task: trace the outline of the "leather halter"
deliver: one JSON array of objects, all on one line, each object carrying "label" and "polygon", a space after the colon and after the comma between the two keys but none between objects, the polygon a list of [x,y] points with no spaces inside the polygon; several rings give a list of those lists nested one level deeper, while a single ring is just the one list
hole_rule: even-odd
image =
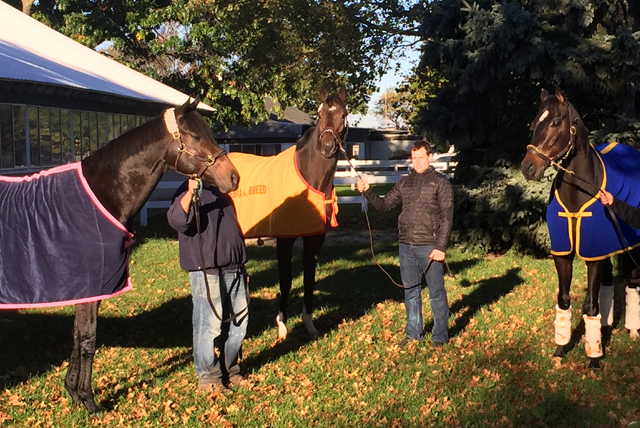
[{"label": "leather halter", "polygon": [[[163,115],[163,121],[167,130],[172,136],[174,140],[180,140],[180,147],[174,165],[174,170],[182,175],[193,178],[200,179],[207,169],[211,166],[221,157],[227,154],[225,150],[221,149],[215,156],[209,155],[205,157],[199,155],[192,152],[187,148],[182,140],[181,135],[175,116],[175,108],[170,108],[165,111]],[[180,158],[183,153],[203,163],[203,167],[196,173],[189,174],[179,171],[178,166]]]},{"label": "leather halter", "polygon": [[322,140],[323,136],[327,133],[331,133],[333,137],[332,142],[333,140],[334,146],[329,156],[324,156],[328,159],[334,156],[337,152],[339,150],[343,152],[345,151],[343,146],[345,141],[349,126],[348,127],[348,123],[345,118],[343,121],[343,131],[344,135],[342,138],[332,127],[328,127],[324,129],[320,132],[319,139]]},{"label": "leather halter", "polygon": [[[560,165],[561,162],[567,159],[575,148],[575,142],[577,131],[575,124],[570,124],[570,135],[571,135],[567,144],[562,150],[554,156],[542,152],[538,147],[531,144],[527,145],[527,151],[537,156],[543,160],[548,164],[550,164],[571,174],[573,173]],[[571,112],[573,108],[569,103],[569,123],[577,123],[577,116],[572,118]]]}]

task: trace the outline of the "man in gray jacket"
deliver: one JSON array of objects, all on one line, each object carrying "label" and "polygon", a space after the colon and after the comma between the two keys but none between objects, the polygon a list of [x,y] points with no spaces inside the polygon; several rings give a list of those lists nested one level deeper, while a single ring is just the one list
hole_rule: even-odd
[{"label": "man in gray jacket", "polygon": [[433,159],[434,148],[423,139],[414,143],[411,150],[411,157],[413,169],[409,175],[403,178],[383,197],[378,196],[370,187],[369,183],[362,179],[357,182],[358,189],[377,210],[386,212],[401,204],[402,210],[398,220],[400,269],[405,292],[404,301],[407,315],[406,336],[398,345],[405,346],[412,340],[420,340],[423,335],[422,296],[422,275],[426,280],[434,321],[431,341],[436,347],[440,347],[448,342],[448,326],[449,310],[443,275],[443,263],[451,232],[453,216],[453,189],[448,180],[429,165]]}]

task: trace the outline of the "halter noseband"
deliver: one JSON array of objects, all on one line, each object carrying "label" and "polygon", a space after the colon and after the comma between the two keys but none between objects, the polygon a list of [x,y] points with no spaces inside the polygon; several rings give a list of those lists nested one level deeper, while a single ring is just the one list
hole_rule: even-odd
[{"label": "halter noseband", "polygon": [[[163,119],[166,129],[172,136],[174,140],[179,140],[180,144],[174,165],[174,170],[180,174],[188,177],[200,179],[207,169],[211,166],[221,157],[227,154],[225,150],[221,149],[219,153],[214,156],[210,155],[204,157],[189,151],[182,140],[180,130],[179,130],[175,116],[175,108],[170,108],[165,111],[163,115]],[[178,170],[178,165],[180,158],[183,153],[184,153],[199,161],[203,162],[203,168],[197,173],[190,174],[184,173]]]},{"label": "halter noseband", "polygon": [[333,150],[327,158],[330,158],[334,156],[338,150],[345,152],[343,145],[346,140],[346,136],[348,131],[348,123],[345,118],[343,122],[344,137],[341,137],[332,127],[328,127],[324,129],[320,132],[319,139],[322,140],[323,136],[327,133],[331,133],[333,137],[332,140],[335,144]]},{"label": "halter noseband", "polygon": [[[573,123],[570,127],[570,135],[569,141],[565,147],[557,154],[553,157],[547,154],[541,152],[539,148],[531,144],[527,145],[527,151],[537,156],[549,164],[570,174],[575,172],[568,170],[560,165],[561,162],[568,158],[575,147],[575,140],[577,132],[576,126]],[[577,122],[577,118],[572,119],[570,114],[569,121],[572,122]],[[570,113],[572,111],[572,106],[570,106]]]}]

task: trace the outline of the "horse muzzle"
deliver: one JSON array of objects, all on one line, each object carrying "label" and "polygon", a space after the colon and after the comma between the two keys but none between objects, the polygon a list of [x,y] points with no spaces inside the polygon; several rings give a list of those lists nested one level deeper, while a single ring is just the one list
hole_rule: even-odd
[{"label": "horse muzzle", "polygon": [[521,170],[526,180],[540,180],[545,170],[548,165],[548,162],[545,162],[541,159],[528,153],[527,154],[521,163]]}]

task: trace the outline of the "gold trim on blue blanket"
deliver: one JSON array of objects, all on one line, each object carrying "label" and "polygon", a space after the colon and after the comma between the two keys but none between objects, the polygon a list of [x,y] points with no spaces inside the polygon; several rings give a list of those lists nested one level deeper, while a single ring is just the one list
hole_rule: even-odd
[{"label": "gold trim on blue blanket", "polygon": [[[623,252],[640,245],[640,231],[629,226],[621,220],[619,220],[626,241],[622,242],[607,210],[596,197],[592,197],[576,212],[569,212],[555,188],[547,209],[547,223],[551,240],[551,255],[564,256],[574,253],[580,258],[586,261],[601,260]],[[607,190],[617,197],[635,206],[640,206],[640,186],[622,183],[626,180],[632,183],[640,178],[632,176],[634,172],[631,165],[640,165],[640,152],[629,146],[612,143],[596,147],[596,153],[604,171],[602,181],[598,187]],[[633,187],[639,188],[636,192]]]}]

